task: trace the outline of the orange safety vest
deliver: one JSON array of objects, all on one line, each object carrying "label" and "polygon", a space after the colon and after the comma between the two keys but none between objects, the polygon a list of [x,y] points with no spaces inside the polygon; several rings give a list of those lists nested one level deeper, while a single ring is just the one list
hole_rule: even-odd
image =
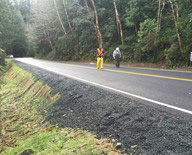
[{"label": "orange safety vest", "polygon": [[100,57],[104,56],[103,55],[103,49],[100,50],[99,48],[97,49],[98,53],[97,56]]}]

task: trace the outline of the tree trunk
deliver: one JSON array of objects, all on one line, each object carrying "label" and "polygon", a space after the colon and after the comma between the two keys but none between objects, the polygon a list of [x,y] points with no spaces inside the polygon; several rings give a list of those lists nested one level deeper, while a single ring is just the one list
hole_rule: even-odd
[{"label": "tree trunk", "polygon": [[[163,11],[165,6],[166,0],[163,0],[163,3],[162,0],[159,0],[158,9],[157,23],[157,25],[156,38],[154,39],[159,40],[160,38],[161,24],[162,13]],[[162,6],[161,8],[161,4],[162,2]]]},{"label": "tree trunk", "polygon": [[91,12],[88,5],[87,0],[84,0],[85,5],[89,16],[90,16],[91,20],[91,22],[95,30],[97,36],[98,42],[99,44],[99,36],[97,32],[96,26],[94,22],[93,20],[92,22]]},{"label": "tree trunk", "polygon": [[119,16],[118,10],[117,9],[116,0],[113,0],[113,2],[115,10],[117,23],[118,33],[120,33],[120,36],[122,45],[124,45],[123,33],[122,26]]},{"label": "tree trunk", "polygon": [[157,23],[157,27],[156,36],[156,40],[159,40],[160,38],[160,32],[161,20],[160,22],[161,18],[161,0],[158,0],[158,10]]},{"label": "tree trunk", "polygon": [[65,35],[67,35],[64,25],[62,21],[58,10],[57,5],[55,0],[52,1],[54,1],[54,5],[57,13],[58,18],[62,27],[64,34]]},{"label": "tree trunk", "polygon": [[53,46],[50,36],[49,32],[46,33],[44,29],[45,34],[47,34],[49,43],[52,51],[53,51]]},{"label": "tree trunk", "polygon": [[[95,23],[93,23],[95,22],[91,20],[91,22],[93,26],[95,29],[96,34],[97,36],[98,42],[100,47],[102,47],[102,42],[101,44],[102,40],[101,33],[98,33],[101,31],[98,31],[98,29]],[[87,0],[84,0],[85,6],[87,10],[88,14],[92,20],[91,12],[87,2]],[[101,38],[101,39],[100,40],[100,38]]]},{"label": "tree trunk", "polygon": [[73,32],[72,27],[70,23],[68,13],[66,8],[65,1],[63,0],[63,2],[62,0],[65,12],[67,19],[68,24],[71,31],[72,32]]},{"label": "tree trunk", "polygon": [[103,41],[102,36],[99,25],[98,16],[95,3],[94,0],[91,0],[92,4],[94,9],[95,19],[96,24],[95,25],[97,36],[98,36],[99,46],[101,49],[103,46]]},{"label": "tree trunk", "polygon": [[175,25],[176,33],[178,40],[180,50],[182,53],[182,45],[180,36],[179,31],[178,24],[177,15],[175,15],[174,5],[173,4],[171,0],[169,0],[171,6],[173,18],[174,18]]},{"label": "tree trunk", "polygon": [[91,13],[87,2],[87,0],[84,0],[85,5],[88,13],[90,17]]},{"label": "tree trunk", "polygon": [[176,0],[176,13],[177,23],[179,19],[179,11],[178,0]]}]

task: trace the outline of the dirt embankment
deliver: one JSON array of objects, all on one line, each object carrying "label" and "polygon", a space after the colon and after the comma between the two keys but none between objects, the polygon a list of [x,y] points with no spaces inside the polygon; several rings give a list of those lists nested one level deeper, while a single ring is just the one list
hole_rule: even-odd
[{"label": "dirt embankment", "polygon": [[122,96],[108,92],[104,90],[79,82],[53,73],[28,65],[17,62],[17,65],[33,74],[38,79],[51,86],[54,94],[58,92],[63,96],[49,109],[46,119],[52,123],[57,124],[61,127],[82,128],[93,132],[101,136],[108,137],[112,139],[116,139],[124,145],[127,153],[142,154],[162,154],[166,155],[168,154],[192,155],[192,121],[176,116],[167,113],[141,104]]}]

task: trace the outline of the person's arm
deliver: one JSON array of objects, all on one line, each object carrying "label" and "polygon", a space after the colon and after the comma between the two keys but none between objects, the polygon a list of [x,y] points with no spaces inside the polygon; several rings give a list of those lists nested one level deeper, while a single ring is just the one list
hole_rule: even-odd
[{"label": "person's arm", "polygon": [[104,57],[104,50],[102,50],[102,55],[100,56]]},{"label": "person's arm", "polygon": [[115,50],[113,53],[113,57],[115,60]]}]

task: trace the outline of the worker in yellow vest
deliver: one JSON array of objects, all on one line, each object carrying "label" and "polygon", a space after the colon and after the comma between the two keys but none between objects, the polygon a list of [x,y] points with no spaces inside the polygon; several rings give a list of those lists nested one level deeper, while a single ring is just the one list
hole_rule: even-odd
[{"label": "worker in yellow vest", "polygon": [[96,68],[99,69],[103,69],[103,62],[104,52],[103,48],[97,48],[97,61]]}]

